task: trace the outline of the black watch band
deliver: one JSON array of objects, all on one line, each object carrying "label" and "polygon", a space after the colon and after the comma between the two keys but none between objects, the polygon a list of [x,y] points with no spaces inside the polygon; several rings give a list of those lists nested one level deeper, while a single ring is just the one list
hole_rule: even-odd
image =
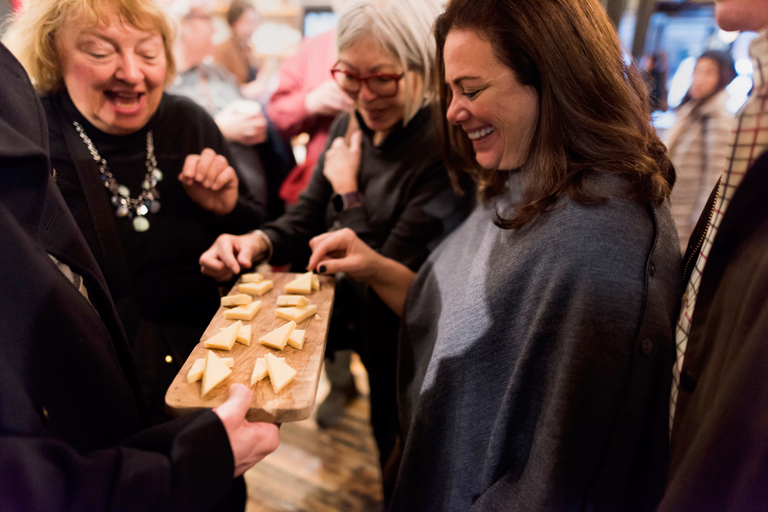
[{"label": "black watch band", "polygon": [[362,204],[362,195],[358,191],[354,191],[343,194],[334,194],[331,200],[334,208],[337,213],[345,211],[351,208]]}]

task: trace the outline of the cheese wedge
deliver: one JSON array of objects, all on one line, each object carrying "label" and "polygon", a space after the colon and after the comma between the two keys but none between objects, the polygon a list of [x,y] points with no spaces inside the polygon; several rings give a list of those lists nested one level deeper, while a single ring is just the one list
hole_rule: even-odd
[{"label": "cheese wedge", "polygon": [[268,376],[268,371],[266,366],[266,362],[265,358],[257,358],[255,362],[254,369],[252,374],[250,383],[252,385]]},{"label": "cheese wedge", "polygon": [[246,305],[235,308],[224,312],[224,318],[231,320],[243,320],[248,321],[252,319],[260,309],[262,304],[260,300]]},{"label": "cheese wedge", "polygon": [[279,295],[276,302],[276,306],[280,307],[293,306],[301,306],[308,305],[309,301],[306,297],[302,296],[292,295]]},{"label": "cheese wedge", "polygon": [[221,297],[221,306],[231,306],[246,305],[252,302],[252,296],[245,294],[238,294],[229,296]]},{"label": "cheese wedge", "polygon": [[[236,342],[240,343],[243,345],[248,346],[250,345],[251,331],[251,325],[249,324],[247,325],[242,325],[240,329],[236,338]],[[224,328],[219,329],[223,330]]]},{"label": "cheese wedge", "polygon": [[258,283],[246,283],[238,285],[238,290],[243,293],[246,293],[251,295],[262,296],[273,288],[273,281],[269,280],[265,280]]},{"label": "cheese wedge", "polygon": [[265,358],[269,376],[274,392],[278,393],[290,383],[295,377],[298,372],[286,363],[270,353],[268,353]]},{"label": "cheese wedge", "polygon": [[287,320],[291,320],[297,323],[301,322],[306,319],[317,313],[317,305],[307,305],[298,307],[278,308],[275,311],[275,317]]},{"label": "cheese wedge", "polygon": [[306,330],[293,329],[294,330],[289,337],[287,341],[287,344],[297,349],[301,350],[303,347]]},{"label": "cheese wedge", "polygon": [[314,291],[320,290],[320,283],[319,276],[316,274],[312,274],[311,288]]},{"label": "cheese wedge", "polygon": [[258,273],[249,273],[241,275],[241,279],[243,283],[258,283],[263,281],[264,279],[262,275]]},{"label": "cheese wedge", "polygon": [[204,348],[223,350],[230,350],[234,344],[242,324],[241,320],[225,328],[204,342]]},{"label": "cheese wedge", "polygon": [[296,326],[295,322],[291,321],[263,336],[258,340],[263,344],[278,349],[282,350],[285,346],[289,338]]},{"label": "cheese wedge", "polygon": [[285,293],[302,294],[311,294],[313,290],[312,289],[312,272],[308,272],[298,276],[297,278],[291,281],[285,285]]},{"label": "cheese wedge", "polygon": [[241,345],[249,346],[251,341],[251,324],[247,325],[243,325],[240,329],[236,338],[236,342],[243,344]]},{"label": "cheese wedge", "polygon": [[232,370],[225,365],[222,360],[215,355],[212,351],[209,351],[206,357],[205,362],[204,374],[202,378],[201,397],[205,396],[210,391],[232,373]]},{"label": "cheese wedge", "polygon": [[[194,362],[187,375],[188,384],[189,383],[195,382],[201,379],[203,376],[205,364],[205,358],[197,358]],[[232,368],[234,364],[234,358],[220,358],[221,360],[227,367]]]}]

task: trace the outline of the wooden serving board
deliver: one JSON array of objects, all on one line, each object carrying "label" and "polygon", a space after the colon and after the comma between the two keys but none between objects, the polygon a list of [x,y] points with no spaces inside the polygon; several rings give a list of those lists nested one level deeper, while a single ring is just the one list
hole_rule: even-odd
[{"label": "wooden serving board", "polygon": [[[275,316],[277,296],[285,294],[284,285],[300,274],[260,272],[265,278],[274,282],[274,288],[262,296],[252,298],[263,302],[261,309],[250,321],[243,321],[243,325],[251,324],[251,345],[246,346],[236,342],[231,351],[213,350],[220,358],[233,357],[234,363],[231,374],[207,394],[205,398],[201,398],[201,381],[187,383],[187,374],[196,359],[205,357],[209,350],[203,346],[203,342],[219,332],[220,328],[230,325],[236,321],[224,319],[224,312],[230,308],[220,307],[197,345],[184,364],[166,393],[166,406],[169,413],[176,416],[202,409],[216,407],[227,399],[229,387],[234,383],[242,383],[250,387],[254,392],[252,404],[247,416],[250,421],[262,421],[276,423],[299,421],[309,417],[313,409],[323,362],[329,322],[332,312],[335,283],[333,277],[319,275],[321,288],[306,296],[312,304],[317,305],[319,319],[312,317],[297,324],[296,328],[306,330],[305,342],[302,349],[298,350],[288,345],[282,350],[272,349],[258,342],[259,337],[288,322]],[[269,377],[249,386],[256,359],[270,352],[279,357],[285,357],[285,362],[298,371],[295,379],[277,394],[273,392]],[[229,295],[239,294],[236,284]]]}]

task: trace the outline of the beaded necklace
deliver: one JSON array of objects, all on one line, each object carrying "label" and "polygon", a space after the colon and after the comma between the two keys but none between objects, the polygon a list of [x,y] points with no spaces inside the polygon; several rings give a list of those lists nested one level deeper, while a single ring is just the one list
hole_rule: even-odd
[{"label": "beaded necklace", "polygon": [[116,217],[132,219],[133,229],[138,232],[143,232],[149,230],[150,224],[146,216],[149,213],[155,214],[160,210],[159,193],[156,187],[158,182],[163,180],[163,175],[158,167],[154,152],[153,133],[150,129],[146,136],[146,160],[145,164],[147,171],[141,186],[143,191],[135,198],[130,197],[130,189],[117,181],[109,170],[106,160],[99,154],[92,141],[86,134],[82,126],[78,122],[72,121],[75,127],[94,160],[99,166],[99,171],[104,185],[112,195],[111,201],[116,210]]}]

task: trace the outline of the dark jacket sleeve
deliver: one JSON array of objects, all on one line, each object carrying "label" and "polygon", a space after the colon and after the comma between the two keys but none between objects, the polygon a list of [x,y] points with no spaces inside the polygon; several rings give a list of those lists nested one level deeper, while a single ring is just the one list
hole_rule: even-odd
[{"label": "dark jacket sleeve", "polygon": [[0,451],[4,454],[0,459],[0,508],[6,512],[101,511],[210,511],[223,503],[233,480],[234,464],[226,433],[218,417],[211,411],[201,414],[194,414],[138,434],[118,446],[83,455],[64,442],[45,436],[16,435],[5,431],[0,437]]},{"label": "dark jacket sleeve", "polygon": [[382,241],[378,238],[368,221],[365,202],[361,207],[351,208],[341,213],[338,218],[339,226],[350,228],[364,241],[382,255],[404,264],[416,272],[439,242],[463,220],[465,204],[457,200],[451,188],[446,170],[442,162],[435,162],[418,174],[404,193],[404,207],[395,225]]},{"label": "dark jacket sleeve", "polygon": [[347,124],[342,122],[342,115],[333,124],[324,150],[317,162],[308,186],[301,195],[297,203],[292,206],[279,218],[263,226],[262,230],[268,235],[273,245],[272,264],[280,265],[291,262],[300,264],[308,259],[310,253],[308,243],[311,238],[324,232],[328,229],[327,220],[327,214],[333,190],[330,184],[323,174],[325,153],[334,139],[344,134]]}]

